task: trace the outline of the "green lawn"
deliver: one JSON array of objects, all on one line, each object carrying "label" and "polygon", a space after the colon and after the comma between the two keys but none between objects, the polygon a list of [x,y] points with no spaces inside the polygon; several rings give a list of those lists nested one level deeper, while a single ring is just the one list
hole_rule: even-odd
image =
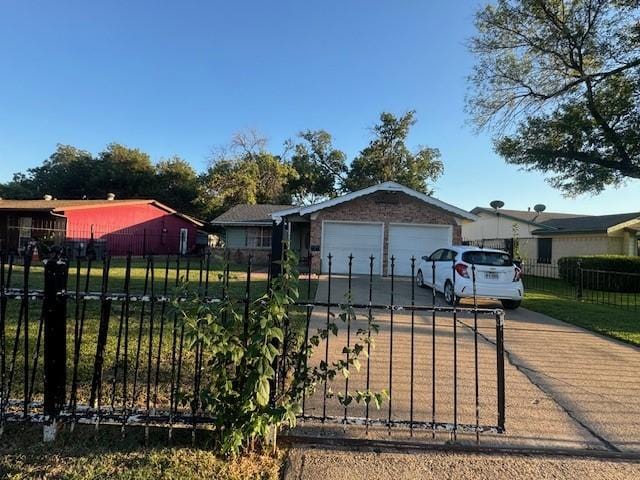
[{"label": "green lawn", "polygon": [[[640,313],[640,293],[622,293],[614,291],[606,291],[600,290],[584,289],[582,293],[583,302],[609,305],[636,311]],[[567,281],[555,278],[525,275],[524,280],[525,291],[540,292],[544,292],[552,294],[556,296],[571,299],[577,299],[577,290],[576,286],[569,283]]]},{"label": "green lawn", "polygon": [[[191,440],[191,430],[174,430],[175,439],[172,445],[167,441],[167,428],[152,429],[150,446],[144,446],[143,429],[130,427],[124,440],[120,436],[120,428],[102,426],[97,434],[93,427],[77,425],[74,432],[64,431],[54,444],[42,444],[42,427],[8,424],[0,440],[0,478],[88,478],[159,479],[164,478],[279,479],[284,455],[251,454],[236,460],[218,458],[209,448],[208,431],[198,430],[194,449]],[[152,383],[154,378],[162,308],[159,303],[154,306],[155,320],[153,334],[149,335],[149,303],[131,302],[129,320],[129,394],[127,403],[131,404],[132,381],[140,322],[143,317],[136,406],[144,407],[147,372],[147,357],[150,339],[152,343]],[[100,301],[90,300],[86,302],[86,311],[78,374],[78,403],[86,403],[90,389],[99,324]],[[122,309],[121,302],[113,302],[111,311],[103,374],[102,405],[109,409],[116,354],[116,344]],[[165,312],[164,319],[163,345],[160,354],[158,409],[168,409],[170,389],[173,315]],[[67,402],[69,398],[73,364],[73,339],[77,304],[71,298],[68,302],[67,337]],[[20,300],[9,300],[6,313],[7,372],[15,337]],[[24,355],[24,327],[18,345],[11,398],[22,399]],[[29,301],[29,355],[31,363],[36,346],[41,301]],[[246,281],[244,266],[233,266],[229,280],[230,294],[239,300],[244,297]],[[184,345],[181,385],[183,391],[193,388],[194,354]],[[131,272],[131,293],[143,293],[147,273],[146,264],[137,260]],[[116,260],[111,266],[109,292],[120,292],[124,284],[125,270],[123,260]],[[251,296],[256,299],[266,291],[267,277],[263,271],[252,273]],[[222,292],[220,265],[212,266],[209,274],[210,296],[219,296]],[[103,266],[98,262],[89,274],[89,291],[99,291]],[[34,387],[33,400],[42,400],[42,344]],[[166,264],[155,264],[154,281],[156,294],[162,294]],[[304,308],[295,308],[290,312],[295,331],[305,324],[306,312]],[[30,273],[30,288],[42,288],[43,268],[35,265]],[[118,383],[115,398],[117,408],[122,403],[122,357],[120,357]],[[191,263],[190,282],[200,284],[199,262]],[[15,267],[11,287],[21,287],[22,273],[21,267]],[[307,276],[302,274],[300,286],[302,300],[307,298]],[[169,268],[169,295],[176,278],[176,268]],[[87,264],[82,264],[79,289],[84,290]],[[75,290],[76,270],[72,263],[69,290]],[[312,279],[310,298],[314,298],[318,280]],[[186,264],[182,263],[181,273],[184,274]],[[78,312],[83,310],[80,302]]]},{"label": "green lawn", "polygon": [[557,319],[633,344],[640,346],[640,314],[636,311],[625,310],[619,307],[583,302],[547,292],[527,291],[523,304],[525,308],[545,314]]},{"label": "green lawn", "polygon": [[[132,260],[130,278],[130,293],[144,293],[146,284],[146,292],[150,293],[153,285],[155,295],[163,294],[166,278],[167,290],[170,293],[178,280],[187,280],[193,284],[204,286],[207,282],[207,268],[206,259],[196,258],[177,258],[172,256],[167,266],[166,257],[156,257],[152,265],[143,259],[137,258]],[[74,292],[78,288],[82,293],[86,288],[90,291],[100,291],[105,264],[100,260],[89,263],[85,260],[78,263],[70,260],[67,289]],[[122,258],[113,258],[109,266],[108,277],[108,292],[124,292],[126,273],[126,260]],[[222,288],[220,280],[224,266],[219,263],[210,262],[208,272],[209,294],[220,295]],[[229,264],[230,287],[236,290],[241,290],[245,287],[246,273],[246,265]],[[34,289],[43,289],[44,267],[41,262],[34,262],[29,270],[29,288]],[[253,267],[252,287],[257,291],[264,292],[266,285],[266,269],[262,267]],[[13,265],[10,286],[14,288],[22,288],[24,281],[24,268],[20,263]],[[4,269],[8,273],[8,266]]]},{"label": "green lawn", "polygon": [[[131,403],[131,390],[135,367],[138,335],[141,324],[143,334],[140,340],[140,348],[136,405],[144,406],[147,374],[151,371],[151,381],[155,379],[161,321],[164,326],[160,354],[159,378],[157,396],[158,408],[166,408],[170,394],[173,332],[173,315],[160,302],[154,305],[154,332],[149,336],[150,318],[150,303],[131,302],[129,310],[128,375],[129,387],[128,398]],[[82,309],[86,308],[78,371],[78,403],[84,403],[88,400],[94,364],[100,317],[100,301],[88,300],[85,307],[71,298],[67,305],[67,361],[68,383],[72,382],[74,330],[77,315],[82,318]],[[102,406],[110,405],[118,336],[122,312],[122,302],[112,302],[103,373]],[[10,360],[15,338],[20,300],[9,300],[6,314],[7,372],[10,368]],[[31,366],[36,348],[42,303],[38,301],[29,301],[29,354]],[[22,398],[24,355],[24,327],[19,340],[11,394],[12,398]],[[242,265],[231,266],[229,282],[230,295],[240,301],[244,297],[247,277]],[[193,387],[194,375],[194,357],[186,343],[183,348],[183,359],[180,385],[182,391],[190,391]],[[124,260],[117,259],[111,264],[109,292],[122,292],[125,275]],[[131,271],[131,293],[143,293],[147,273],[146,264],[138,259]],[[209,296],[218,296],[222,294],[221,265],[211,265],[209,276]],[[263,271],[252,273],[251,288],[251,298],[257,298],[266,292],[268,275]],[[33,400],[41,400],[43,385],[41,344],[33,391]],[[155,266],[154,282],[156,295],[162,294],[167,265],[160,261]],[[102,274],[102,262],[97,262],[91,270],[89,277],[89,291],[99,291]],[[199,261],[191,260],[189,280],[193,285],[204,284],[207,274],[199,275]],[[43,266],[34,266],[30,273],[30,288],[42,288]],[[296,308],[291,311],[292,321],[298,331],[306,316],[304,309]],[[123,363],[122,358],[122,345],[119,363],[118,384],[115,393],[116,406],[121,400]],[[167,274],[170,281],[167,291],[172,295],[177,271],[174,264]],[[22,269],[15,266],[11,286],[20,287]],[[77,269],[71,263],[69,291],[75,290]],[[300,282],[301,297],[306,300],[307,286],[307,277],[303,275]],[[84,289],[87,271],[84,263],[80,272],[80,291]],[[150,342],[152,353],[151,370],[147,367]],[[312,280],[311,299],[315,294],[317,280]],[[181,274],[187,273],[184,259],[181,263]],[[147,285],[148,294],[151,288]]]},{"label": "green lawn", "polygon": [[177,431],[173,444],[169,445],[165,431],[157,430],[151,432],[149,446],[144,446],[142,430],[129,429],[125,438],[121,438],[119,428],[101,427],[97,434],[93,427],[77,426],[73,433],[62,432],[57,441],[50,444],[42,443],[42,427],[35,426],[9,425],[0,440],[0,478],[17,479],[47,478],[84,479],[199,479],[242,480],[256,479],[273,480],[279,479],[285,453],[281,450],[275,455],[254,453],[235,459],[218,458],[207,446],[206,432],[198,432],[197,448],[191,447],[191,435],[189,431]]}]

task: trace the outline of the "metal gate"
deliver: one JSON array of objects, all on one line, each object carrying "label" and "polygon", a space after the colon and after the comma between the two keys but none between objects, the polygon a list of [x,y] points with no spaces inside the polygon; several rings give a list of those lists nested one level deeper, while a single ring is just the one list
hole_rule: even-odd
[{"label": "metal gate", "polygon": [[[200,288],[207,302],[235,295],[239,305],[270,289],[271,277],[249,262],[232,273],[227,263],[221,272],[211,265],[211,256],[187,257],[104,258],[98,261],[76,258],[72,263],[59,255],[42,264],[28,257],[1,256],[0,267],[0,427],[9,421],[115,424],[123,428],[133,425],[167,427],[169,436],[174,428],[207,428],[212,422],[196,401],[184,406],[180,400],[185,391],[197,395],[207,376],[201,351],[191,352],[185,344],[184,329],[167,307],[174,287],[185,278]],[[334,275],[331,255],[327,256],[329,274],[319,277],[310,272],[300,277],[300,290],[305,292],[289,314],[292,323],[284,326],[287,340],[281,346],[278,365],[284,372],[292,367],[287,345],[306,344],[318,329],[329,332],[317,346],[316,353],[295,368],[313,369],[330,363],[340,365],[343,375],[325,379],[301,399],[300,432],[318,435],[317,429],[340,425],[342,432],[425,432],[434,436],[437,432],[498,433],[505,429],[505,389],[503,336],[504,314],[501,309],[481,308],[475,303],[463,307],[440,306],[435,291],[416,287],[416,260],[411,258],[411,277],[396,277],[397,259],[392,258],[389,278],[373,275],[374,257],[369,258],[369,275],[352,275],[353,256],[348,259],[347,275]],[[280,388],[285,388],[287,375],[282,372]]]},{"label": "metal gate", "polygon": [[[318,352],[310,358],[305,369],[340,362],[348,371],[347,375],[325,380],[314,394],[303,400],[300,432],[316,436],[323,433],[316,426],[342,425],[342,434],[369,434],[372,429],[390,434],[426,432],[433,436],[438,432],[450,432],[455,439],[457,433],[505,433],[504,314],[502,309],[480,308],[475,300],[468,306],[445,306],[433,288],[421,289],[416,286],[416,259],[409,259],[411,277],[395,277],[397,261],[393,256],[390,261],[390,275],[385,279],[374,274],[374,257],[370,258],[369,275],[352,275],[350,267],[354,259],[350,256],[347,275],[332,274],[332,256],[328,255],[328,274],[323,276],[315,300],[302,305],[306,308],[305,338],[318,329],[331,330],[332,323],[337,322],[344,326],[338,334],[328,335]],[[349,360],[359,334],[366,351],[357,369]],[[358,393],[372,391],[388,393],[379,408],[372,398],[357,403]],[[308,297],[311,292],[312,274],[306,277]],[[351,402],[332,402],[337,397],[343,400],[353,398]]]}]

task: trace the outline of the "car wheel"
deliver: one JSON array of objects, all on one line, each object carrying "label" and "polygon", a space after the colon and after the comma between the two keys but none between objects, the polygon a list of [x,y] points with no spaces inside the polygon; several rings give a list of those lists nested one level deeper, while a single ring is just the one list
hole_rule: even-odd
[{"label": "car wheel", "polygon": [[455,294],[453,284],[448,280],[447,280],[444,287],[444,294],[445,300],[449,305],[454,306],[458,304],[459,303],[459,299]]},{"label": "car wheel", "polygon": [[521,301],[519,300],[501,300],[501,302],[504,308],[508,310],[512,310],[516,309],[521,305]]},{"label": "car wheel", "polygon": [[423,274],[421,270],[418,270],[416,278],[416,285],[420,288],[424,288],[425,286],[424,281]]}]

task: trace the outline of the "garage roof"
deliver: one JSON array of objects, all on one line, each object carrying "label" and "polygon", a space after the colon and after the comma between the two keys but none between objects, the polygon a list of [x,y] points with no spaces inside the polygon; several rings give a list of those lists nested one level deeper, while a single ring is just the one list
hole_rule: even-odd
[{"label": "garage roof", "polygon": [[360,197],[372,194],[379,191],[400,192],[418,199],[424,202],[449,212],[458,217],[473,221],[477,220],[478,217],[467,211],[459,208],[430,196],[407,187],[395,182],[390,181],[375,185],[322,202],[313,205],[296,207],[273,212],[271,216],[275,219],[297,214],[303,216],[353,200]]}]

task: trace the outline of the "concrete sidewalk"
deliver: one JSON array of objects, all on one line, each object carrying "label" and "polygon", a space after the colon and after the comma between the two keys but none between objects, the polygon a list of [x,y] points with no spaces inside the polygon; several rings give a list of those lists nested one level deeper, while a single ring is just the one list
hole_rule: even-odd
[{"label": "concrete sidewalk", "polygon": [[510,480],[576,478],[627,479],[640,478],[640,466],[637,462],[568,457],[484,454],[451,452],[411,452],[359,450],[341,450],[321,448],[294,448],[290,450],[284,475],[284,480],[325,480],[329,479],[350,480],[376,479],[380,480],[423,479],[427,478],[448,479],[470,478],[477,479],[506,479]]}]

